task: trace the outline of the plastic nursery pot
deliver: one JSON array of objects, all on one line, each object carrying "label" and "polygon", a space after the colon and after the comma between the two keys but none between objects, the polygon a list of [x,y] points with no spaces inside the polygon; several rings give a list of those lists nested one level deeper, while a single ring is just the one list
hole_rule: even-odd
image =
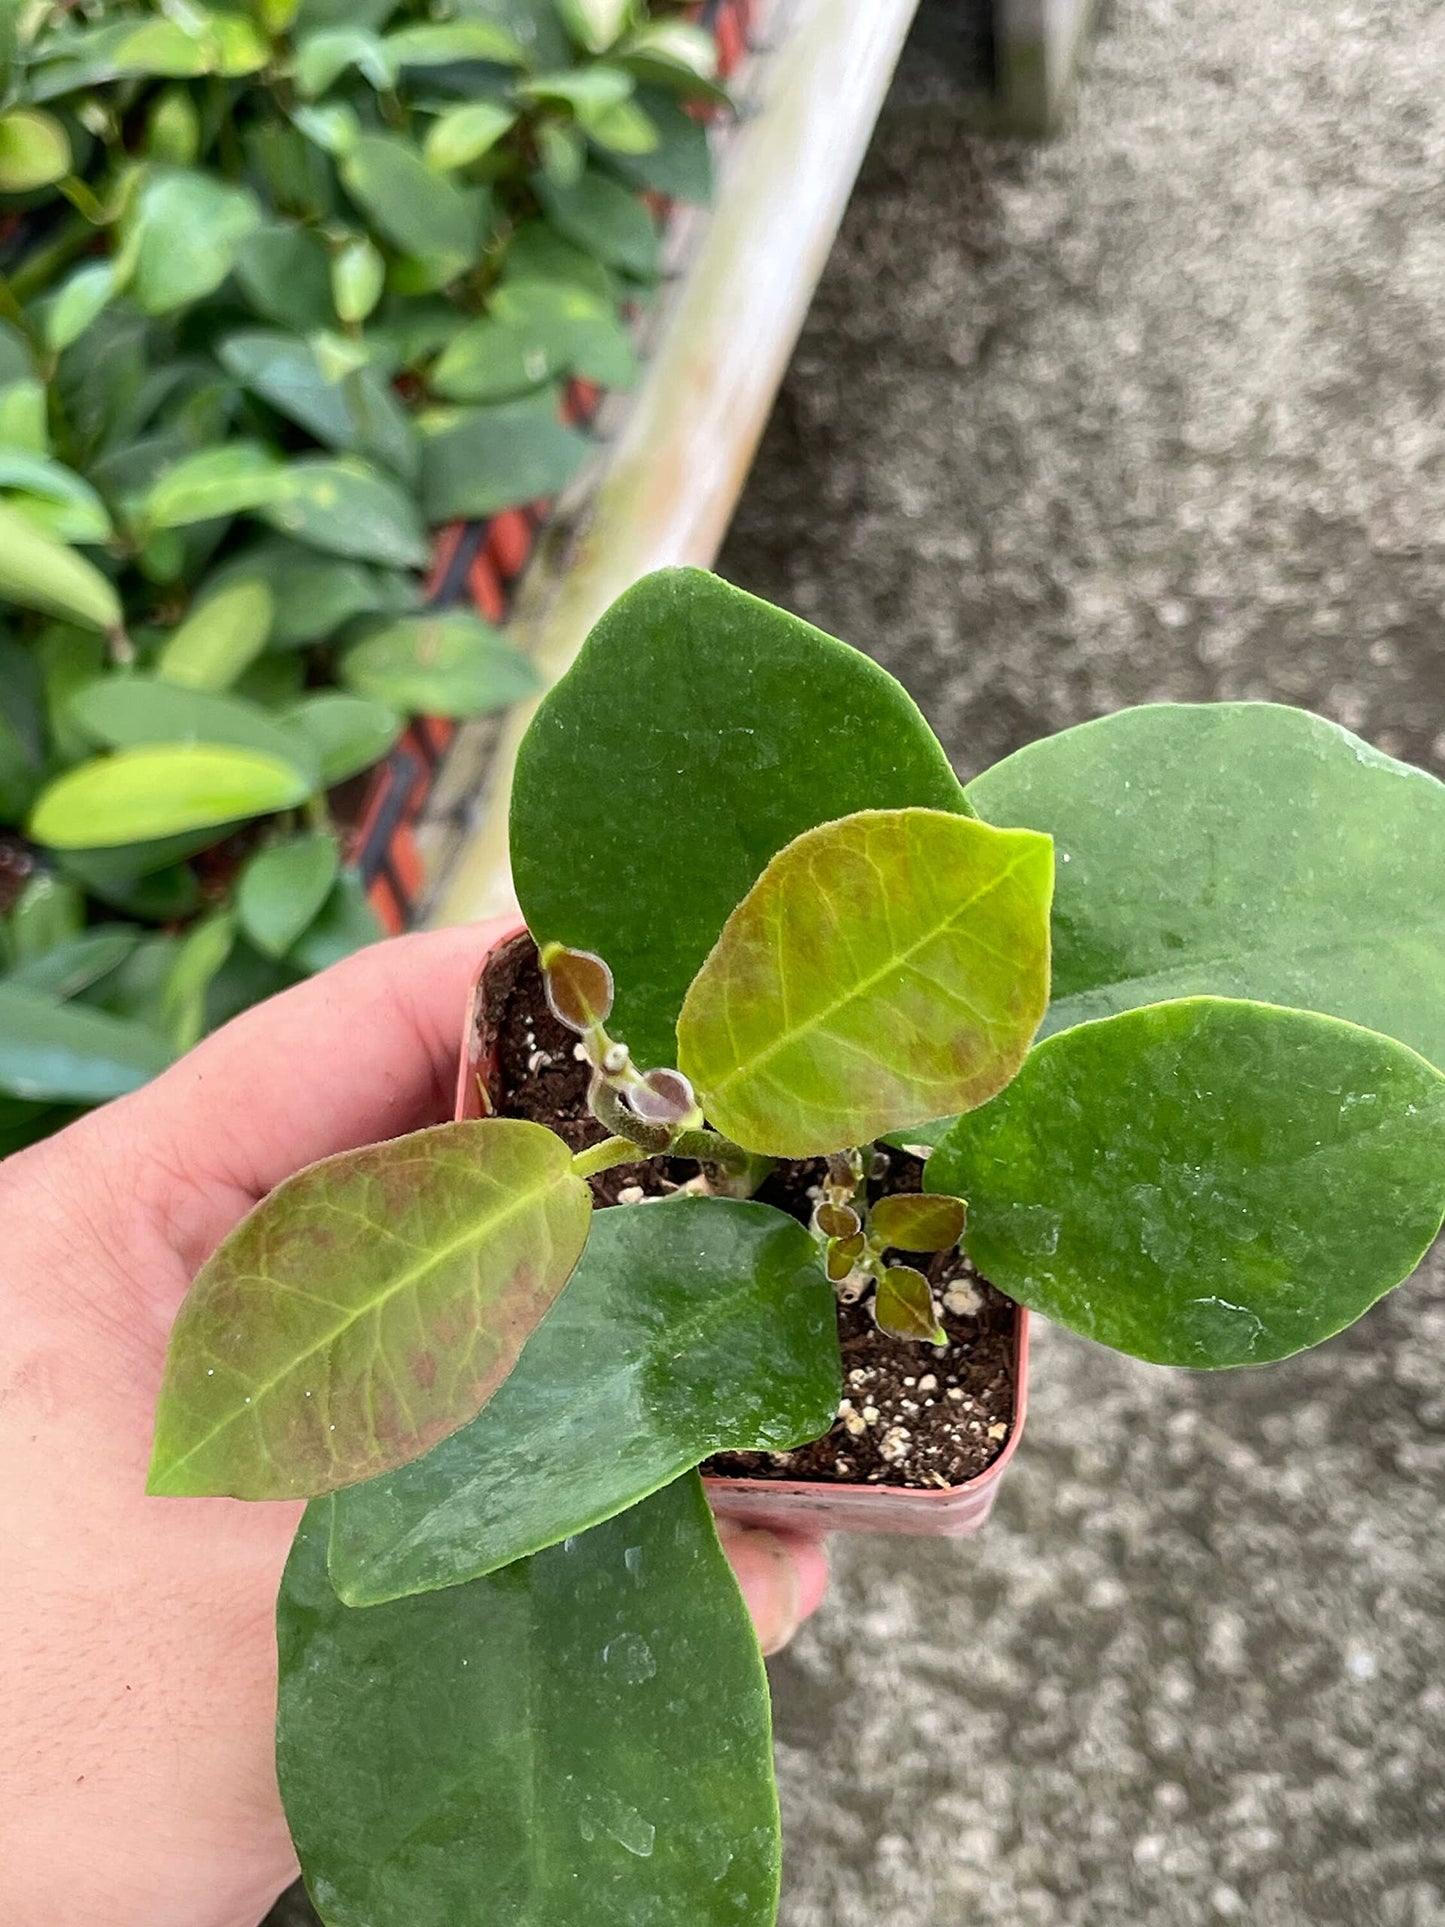
[{"label": "plastic nursery pot", "polygon": [[[742,1523],[821,1535],[836,1530],[922,1536],[960,1537],[979,1530],[990,1514],[1002,1479],[1022,1436],[1027,1410],[1029,1315],[1024,1307],[1016,1307],[1012,1361],[1015,1404],[1009,1435],[999,1455],[983,1473],[958,1485],[936,1490],[841,1482],[706,1477],[704,1482],[715,1513]],[[489,1093],[496,1071],[496,1028],[487,1011],[488,966],[527,933],[521,921],[500,927],[473,981],[462,1035],[455,1115],[460,1120],[488,1115],[492,1107]]]}]

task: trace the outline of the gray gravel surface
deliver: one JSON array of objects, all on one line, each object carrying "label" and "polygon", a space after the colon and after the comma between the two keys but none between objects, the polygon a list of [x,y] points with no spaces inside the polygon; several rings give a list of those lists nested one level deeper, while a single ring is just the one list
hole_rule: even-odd
[{"label": "gray gravel surface", "polygon": [[[914,691],[966,776],[1037,735],[1141,699],[1267,696],[1312,707],[1445,774],[1445,10],[1430,0],[1319,0],[1305,8],[1247,0],[1118,0],[1092,52],[1071,132],[1042,151],[975,141],[937,87],[904,81],[885,116],[720,565],[726,574],[869,649]],[[1438,1262],[1353,1330],[1305,1359],[1217,1380],[1149,1369],[1051,1331],[1038,1344],[1030,1434],[986,1532],[963,1543],[837,1541],[836,1586],[820,1618],[774,1666],[789,1863],[786,1927],[1205,1927],[1440,1927],[1445,1921],[1445,1546],[1438,1526],[1445,1461],[1445,1271]]]}]

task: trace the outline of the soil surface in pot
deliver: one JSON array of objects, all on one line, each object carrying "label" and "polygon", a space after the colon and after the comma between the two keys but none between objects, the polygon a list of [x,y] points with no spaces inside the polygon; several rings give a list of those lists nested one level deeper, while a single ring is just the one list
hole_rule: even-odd
[{"label": "soil surface in pot", "polygon": [[[956,1251],[914,1261],[930,1276],[949,1341],[944,1347],[900,1341],[877,1330],[866,1304],[838,1304],[844,1392],[837,1422],[825,1437],[787,1453],[726,1453],[708,1462],[702,1470],[719,1476],[943,1489],[976,1477],[1000,1454],[1013,1426],[1015,1396],[1012,1373],[1017,1309]],[[496,1114],[542,1122],[577,1150],[606,1135],[586,1105],[589,1071],[574,1036],[555,1019],[547,1005],[535,948],[525,933],[495,953],[487,968],[482,1062],[494,1066],[488,1093]],[[591,1181],[598,1206],[632,1205],[700,1182],[700,1168],[689,1160],[661,1159],[614,1167]],[[778,1163],[756,1196],[807,1224],[825,1167],[818,1161]],[[923,1161],[904,1152],[881,1150],[869,1197],[919,1190]]]}]

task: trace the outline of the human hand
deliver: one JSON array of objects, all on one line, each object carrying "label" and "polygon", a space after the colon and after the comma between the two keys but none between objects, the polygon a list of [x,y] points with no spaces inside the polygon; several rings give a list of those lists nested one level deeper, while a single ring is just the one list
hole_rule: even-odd
[{"label": "human hand", "polygon": [[[300,1505],[147,1498],[144,1491],[154,1408],[170,1323],[197,1268],[252,1205],[297,1168],[330,1154],[450,1117],[461,1014],[480,957],[505,924],[416,935],[377,946],[233,1021],[150,1085],[0,1166],[0,1709],[0,1886],[9,1927],[253,1927],[296,1871],[271,1759],[276,1691],[274,1601]],[[766,1651],[777,1650],[819,1602],[826,1584],[826,1557],[816,1541],[724,1525],[722,1536]]]}]

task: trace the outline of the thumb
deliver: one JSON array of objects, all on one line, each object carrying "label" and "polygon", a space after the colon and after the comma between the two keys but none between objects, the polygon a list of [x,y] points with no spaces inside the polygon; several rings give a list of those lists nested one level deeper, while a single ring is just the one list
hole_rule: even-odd
[{"label": "thumb", "polygon": [[823,1540],[802,1535],[743,1525],[722,1517],[716,1523],[720,1543],[733,1568],[765,1656],[781,1650],[822,1601],[828,1584],[828,1557]]}]

